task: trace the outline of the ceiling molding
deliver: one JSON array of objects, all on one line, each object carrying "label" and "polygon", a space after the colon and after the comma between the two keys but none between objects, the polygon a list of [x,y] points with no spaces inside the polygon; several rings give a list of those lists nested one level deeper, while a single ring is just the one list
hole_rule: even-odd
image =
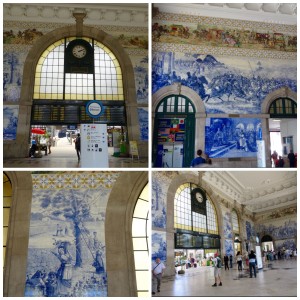
[{"label": "ceiling molding", "polygon": [[19,21],[28,22],[57,23],[70,24],[75,23],[75,19],[72,14],[75,12],[87,13],[84,22],[85,25],[115,25],[143,27],[148,27],[148,3],[136,4],[132,3],[128,4],[117,3],[107,4],[85,3],[87,4],[62,4],[58,3],[42,4],[43,3],[35,4],[28,4],[24,3],[20,4],[6,3],[3,6],[3,11],[4,21]]},{"label": "ceiling molding", "polygon": [[239,205],[244,205],[246,209],[253,213],[262,212],[267,210],[280,208],[297,203],[297,176],[296,172],[284,171],[278,171],[274,171],[209,171],[205,172],[203,179],[210,187],[214,191],[228,201],[232,203],[236,201]]},{"label": "ceiling molding", "polygon": [[297,24],[297,3],[223,3],[214,3],[176,4],[161,4],[155,3],[153,8],[157,8],[161,13],[169,13],[191,15],[219,18],[253,21],[278,24],[295,25]]}]

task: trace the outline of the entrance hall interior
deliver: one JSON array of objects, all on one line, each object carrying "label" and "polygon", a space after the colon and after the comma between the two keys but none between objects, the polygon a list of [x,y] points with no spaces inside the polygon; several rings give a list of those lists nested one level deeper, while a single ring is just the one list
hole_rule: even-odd
[{"label": "entrance hall interior", "polygon": [[[61,160],[61,167],[87,167],[83,160],[88,157],[95,160],[91,165],[95,167],[136,167],[147,166],[148,154],[148,4],[61,4],[41,4],[38,9],[35,4],[4,4],[4,26],[3,99],[4,103],[3,154],[6,167],[14,167],[18,164],[22,167],[58,167],[54,162],[40,164],[27,159],[31,142],[31,127],[46,129],[47,134],[51,134],[56,138],[53,127],[57,126],[58,130],[78,128],[81,134],[81,152],[87,152],[77,166],[66,158]],[[130,161],[108,162],[102,165],[98,162],[106,160],[113,150],[114,157],[129,157],[133,155],[143,159],[134,164]],[[116,136],[118,127],[121,131],[122,137]],[[108,151],[107,147],[119,148]]]},{"label": "entrance hall interior", "polygon": [[[160,292],[153,290],[154,296],[162,296],[166,297],[177,296],[185,297],[194,296],[221,296],[225,297],[236,296],[297,296],[297,171],[237,171],[222,171],[201,171],[182,171],[152,172],[152,261],[159,257],[166,267],[162,281]],[[221,275],[222,286],[212,287],[215,281],[212,259],[216,255],[220,256],[222,262]],[[256,278],[250,278],[248,256],[251,250],[255,251],[258,271]],[[242,256],[242,270],[238,270],[237,258],[239,251]],[[229,269],[225,268],[225,256],[227,256]]]},{"label": "entrance hall interior", "polygon": [[229,3],[195,3],[191,4],[181,3],[174,4],[154,3],[152,15],[152,166],[159,168],[189,168],[199,149],[211,159],[212,163],[209,167],[247,168],[268,167],[276,166],[271,158],[271,153],[277,151],[284,161],[283,167],[290,167],[288,155],[292,152],[297,153],[297,4]]}]

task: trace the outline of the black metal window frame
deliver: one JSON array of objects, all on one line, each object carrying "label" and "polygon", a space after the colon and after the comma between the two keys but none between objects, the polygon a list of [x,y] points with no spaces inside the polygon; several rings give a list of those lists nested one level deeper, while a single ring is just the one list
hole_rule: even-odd
[{"label": "black metal window frame", "polygon": [[[188,97],[181,95],[170,95],[166,97],[159,103],[159,104],[156,109],[156,113],[161,114],[161,113],[174,115],[175,114],[181,115],[182,114],[195,114],[195,108],[193,104]],[[189,110],[191,109],[192,111]]]},{"label": "black metal window frame", "polygon": [[296,102],[289,98],[285,98],[281,97],[274,100],[271,104],[269,110],[270,116],[273,118],[297,118],[297,106]]}]

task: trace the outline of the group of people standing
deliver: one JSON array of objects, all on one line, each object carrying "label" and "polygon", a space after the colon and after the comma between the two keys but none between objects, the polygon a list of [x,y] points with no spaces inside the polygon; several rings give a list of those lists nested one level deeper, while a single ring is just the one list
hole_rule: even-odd
[{"label": "group of people standing", "polygon": [[[283,168],[285,164],[284,158],[277,153],[275,149],[271,155],[271,158],[273,162],[274,167],[281,167]],[[289,162],[289,167],[292,168],[296,168],[297,166],[297,154],[294,153],[291,149],[287,157],[287,158]]]}]

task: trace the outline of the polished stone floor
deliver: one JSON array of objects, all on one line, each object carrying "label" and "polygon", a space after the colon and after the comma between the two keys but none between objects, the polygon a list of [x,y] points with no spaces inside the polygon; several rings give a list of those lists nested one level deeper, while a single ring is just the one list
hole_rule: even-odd
[{"label": "polished stone floor", "polygon": [[[40,158],[29,158],[7,159],[4,160],[3,163],[4,168],[81,168],[81,164],[78,161],[76,151],[74,147],[74,143],[72,146],[66,139],[61,139],[56,147],[51,147],[51,154],[45,155],[44,151],[42,152],[43,156]],[[147,158],[141,158],[139,159],[135,156],[133,160],[131,157],[122,158],[113,156],[114,147],[109,147],[109,168],[148,168],[148,162]]]},{"label": "polished stone floor", "polygon": [[189,296],[226,297],[235,297],[239,296],[256,297],[264,296],[268,297],[272,296],[281,297],[297,297],[297,261],[294,259],[284,261],[273,261],[271,266],[266,265],[263,269],[259,271],[256,278],[250,278],[248,270],[241,272],[238,271],[235,264],[232,269],[226,271],[222,267],[221,275],[223,286],[212,287],[214,279],[213,267],[202,267],[194,269],[188,269],[184,275],[180,275],[176,274],[175,277],[164,277],[162,281],[161,292],[153,295],[166,297],[177,296],[185,297]]}]

